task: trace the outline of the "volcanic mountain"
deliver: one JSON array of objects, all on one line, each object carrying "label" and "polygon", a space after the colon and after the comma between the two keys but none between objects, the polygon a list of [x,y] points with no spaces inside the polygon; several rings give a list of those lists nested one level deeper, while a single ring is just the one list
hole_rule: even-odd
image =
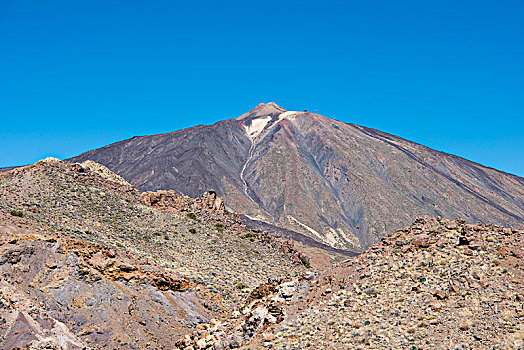
[{"label": "volcanic mountain", "polygon": [[360,252],[386,233],[407,225],[420,215],[440,216],[451,219],[461,217],[469,222],[493,223],[522,227],[524,223],[524,178],[483,166],[465,159],[438,151],[380,131],[353,124],[349,124],[308,112],[287,111],[274,103],[260,105],[238,118],[221,121],[209,126],[203,125],[160,135],[136,137],[86,152],[69,160],[76,162],[91,160],[102,164],[129,181],[140,190],[171,189],[194,198],[213,188],[230,209],[249,218],[307,235],[320,242],[334,247]]}]

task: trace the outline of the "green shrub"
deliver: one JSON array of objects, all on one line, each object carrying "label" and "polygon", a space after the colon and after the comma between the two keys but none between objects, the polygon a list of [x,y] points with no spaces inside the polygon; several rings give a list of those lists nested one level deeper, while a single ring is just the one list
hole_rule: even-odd
[{"label": "green shrub", "polygon": [[196,229],[192,228],[190,228],[189,231],[190,233],[195,234],[197,232]]},{"label": "green shrub", "polygon": [[187,213],[186,216],[191,219],[193,220],[197,220],[197,217],[195,213],[191,212],[189,213]]},{"label": "green shrub", "polygon": [[236,284],[236,288],[240,289],[244,289],[249,287],[245,284],[241,282],[240,282]]},{"label": "green shrub", "polygon": [[19,217],[24,217],[25,215],[23,211],[19,210],[12,210],[10,213],[11,215]]},{"label": "green shrub", "polygon": [[252,239],[258,237],[258,234],[254,232],[250,231],[251,232],[248,232],[240,236],[242,238],[247,238]]},{"label": "green shrub", "polygon": [[225,226],[221,223],[216,223],[215,226],[217,230],[221,232],[222,230],[223,232],[224,227]]},{"label": "green shrub", "polygon": [[299,257],[303,265],[307,268],[311,268],[310,260],[307,256],[303,255],[299,255]]}]

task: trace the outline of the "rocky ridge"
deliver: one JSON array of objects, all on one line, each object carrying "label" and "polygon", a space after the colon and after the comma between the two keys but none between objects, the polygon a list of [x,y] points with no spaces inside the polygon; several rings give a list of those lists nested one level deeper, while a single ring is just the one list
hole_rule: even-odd
[{"label": "rocky ridge", "polygon": [[140,196],[139,200],[145,205],[152,206],[156,208],[168,210],[173,210],[181,212],[204,211],[212,212],[218,214],[225,214],[226,212],[225,206],[223,200],[217,196],[214,190],[206,191],[200,198],[192,198],[188,196],[182,196],[171,190],[161,190],[157,191],[153,191],[143,192]]}]

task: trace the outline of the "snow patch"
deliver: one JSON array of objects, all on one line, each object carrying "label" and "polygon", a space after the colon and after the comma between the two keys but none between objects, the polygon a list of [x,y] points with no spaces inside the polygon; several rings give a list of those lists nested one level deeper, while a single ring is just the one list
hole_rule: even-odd
[{"label": "snow patch", "polygon": [[266,116],[266,117],[254,119],[251,120],[251,125],[249,126],[244,126],[245,129],[247,134],[250,139],[253,139],[261,133],[271,119],[271,116]]},{"label": "snow patch", "polygon": [[[252,141],[259,135],[263,132],[272,118],[271,116],[264,116],[266,117],[261,117],[251,120],[250,126],[243,126],[248,136]],[[294,120],[299,112],[297,111],[287,111],[278,115],[278,120],[272,123],[268,130],[273,127],[279,122],[284,119]]]},{"label": "snow patch", "polygon": [[285,111],[287,112],[281,113],[278,117],[278,121],[282,121],[281,120],[286,118],[291,119],[295,119],[297,113],[300,113],[296,111]]}]

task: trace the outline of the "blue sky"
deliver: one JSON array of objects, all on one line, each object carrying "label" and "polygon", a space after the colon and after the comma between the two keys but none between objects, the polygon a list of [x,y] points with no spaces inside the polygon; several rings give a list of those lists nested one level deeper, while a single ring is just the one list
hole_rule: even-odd
[{"label": "blue sky", "polygon": [[262,1],[82,1],[0,0],[0,166],[27,164],[47,156],[65,158],[133,136],[160,133],[236,117],[262,102],[273,101],[287,109],[316,111],[329,117],[375,128],[524,177],[524,1],[475,1]]}]

